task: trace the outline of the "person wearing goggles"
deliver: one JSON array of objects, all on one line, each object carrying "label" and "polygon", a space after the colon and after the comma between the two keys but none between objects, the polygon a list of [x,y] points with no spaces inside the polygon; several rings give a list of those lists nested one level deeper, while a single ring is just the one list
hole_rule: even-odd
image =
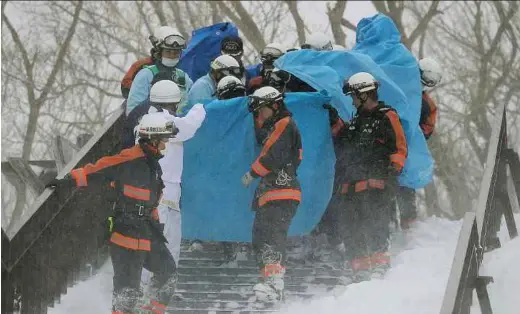
[{"label": "person wearing goggles", "polygon": [[261,87],[268,85],[268,78],[270,73],[274,68],[274,62],[279,58],[285,54],[285,51],[280,44],[276,43],[270,43],[261,51],[260,56],[261,64],[251,66],[246,69],[251,73],[255,73],[253,78],[249,81],[248,88],[248,94],[252,94],[256,90]]},{"label": "person wearing goggles", "polygon": [[244,74],[242,69],[236,59],[229,55],[221,55],[211,62],[210,67],[210,71],[204,76],[198,79],[194,84],[188,95],[188,104],[193,105],[199,103],[207,103],[213,100],[217,99],[217,86],[222,79],[227,76],[232,76],[241,80]]},{"label": "person wearing goggles", "polygon": [[188,92],[193,84],[190,76],[177,67],[181,55],[186,46],[186,40],[178,31],[171,27],[167,26],[161,26],[149,38],[158,56],[152,65],[146,66],[138,72],[132,83],[128,97],[126,109],[127,117],[133,109],[147,100],[149,96],[151,85],[161,80],[171,80],[175,82],[181,90],[183,98],[178,108],[182,108],[186,102]]},{"label": "person wearing goggles", "polygon": [[285,247],[289,227],[301,200],[301,189],[297,175],[297,171],[302,159],[302,143],[299,130],[285,105],[282,93],[270,86],[259,88],[249,98],[248,109],[253,113],[255,124],[255,131],[258,144],[263,145],[261,153],[253,163],[250,169],[242,178],[242,184],[247,188],[256,178],[260,178],[260,182],[256,190],[253,206],[255,213],[252,234],[252,244],[256,259],[262,278],[253,288],[257,301],[271,303],[283,300],[285,265]]}]

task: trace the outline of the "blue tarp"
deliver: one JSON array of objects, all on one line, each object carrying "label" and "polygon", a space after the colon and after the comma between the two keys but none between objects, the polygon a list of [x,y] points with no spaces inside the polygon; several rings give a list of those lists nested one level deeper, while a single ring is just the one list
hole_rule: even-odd
[{"label": "blue tarp", "polygon": [[[252,163],[259,153],[261,148],[256,142],[252,116],[247,109],[247,100],[243,97],[225,101],[214,100],[205,106],[207,112],[206,119],[194,138],[185,143],[184,167],[182,184],[183,238],[225,241],[250,241],[254,214],[251,209],[255,189],[260,179],[247,189],[241,185],[241,176],[250,169]],[[291,93],[286,96],[286,102],[301,132],[303,149],[303,161],[297,173],[302,186],[302,203],[299,207],[290,229],[290,235],[300,235],[310,232],[319,221],[329,201],[332,191],[335,159],[327,112],[322,106],[331,99],[321,93]]]},{"label": "blue tarp", "polygon": [[199,78],[208,73],[211,61],[220,55],[221,42],[224,37],[231,36],[238,37],[238,30],[234,24],[227,22],[225,22],[194,30],[190,40],[180,59],[178,67],[186,72],[194,82]]},{"label": "blue tarp", "polygon": [[[415,100],[421,92],[418,68],[413,56],[395,40],[397,29],[388,29],[388,17],[379,15],[360,22],[357,47],[351,52],[342,51],[320,52],[305,50],[291,52],[277,60],[276,66],[296,75],[319,91],[315,93],[287,93],[286,101],[301,132],[303,145],[303,161],[298,171],[299,178],[302,185],[302,203],[299,207],[290,229],[290,235],[299,235],[309,233],[318,222],[326,208],[332,192],[335,159],[328,119],[328,112],[322,106],[326,103],[332,104],[344,119],[349,120],[354,111],[350,98],[343,95],[341,91],[343,79],[359,71],[371,72],[381,82],[380,97],[398,111],[402,119],[409,146],[409,157],[400,180],[401,184],[419,189],[431,180],[433,163],[424,138],[418,129],[418,117],[421,103]],[[182,204],[183,216],[183,238],[222,241],[250,241],[254,214],[250,208],[257,182],[247,189],[241,185],[240,178],[249,168],[260,150],[255,140],[252,116],[248,112],[245,98],[223,101],[214,100],[204,105],[207,111],[206,120],[193,138],[185,143]],[[379,30],[388,40],[376,40]],[[377,51],[384,48],[387,53],[379,55]],[[376,61],[371,58],[372,53]]]},{"label": "blue tarp", "polygon": [[397,110],[402,121],[409,148],[408,158],[402,174],[399,179],[401,185],[413,188],[422,188],[431,181],[433,170],[433,160],[427,146],[423,135],[418,125],[421,108],[421,95],[422,89],[417,61],[411,53],[399,41],[400,35],[392,20],[382,14],[378,14],[373,17],[362,19],[358,25],[356,45],[351,52],[347,51],[318,52],[310,50],[301,50],[288,53],[274,62],[276,67],[287,71],[295,75],[319,91],[326,91],[332,98],[331,104],[336,108],[343,119],[350,120],[356,109],[352,106],[352,98],[343,95],[342,90],[343,80],[360,71],[368,72],[374,75],[380,83],[379,95],[380,99]]}]

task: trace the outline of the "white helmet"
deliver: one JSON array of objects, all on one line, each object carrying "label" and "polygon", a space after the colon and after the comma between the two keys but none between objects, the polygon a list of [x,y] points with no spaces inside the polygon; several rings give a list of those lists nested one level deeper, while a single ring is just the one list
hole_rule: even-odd
[{"label": "white helmet", "polygon": [[163,49],[167,49],[178,50],[186,48],[186,39],[182,35],[182,34],[175,29],[169,26],[162,26],[155,30],[154,35],[150,37],[152,44],[156,47]]},{"label": "white helmet", "polygon": [[422,85],[428,88],[431,88],[437,85],[441,81],[442,77],[442,70],[439,64],[432,58],[426,58],[420,59],[419,64]]},{"label": "white helmet", "polygon": [[260,53],[262,61],[269,58],[273,60],[274,60],[280,57],[285,53],[285,50],[280,43],[271,43],[267,45],[266,46]]},{"label": "white helmet", "polygon": [[167,118],[167,116],[162,112],[156,112],[143,115],[139,123],[138,128],[138,134],[140,138],[161,139],[169,138],[173,138],[179,132],[172,120]]},{"label": "white helmet", "polygon": [[221,55],[216,58],[211,64],[211,69],[215,70],[219,70],[228,68],[237,67],[241,67],[236,59],[229,55]]},{"label": "white helmet", "polygon": [[253,94],[249,96],[249,111],[252,112],[256,111],[262,107],[267,106],[274,110],[279,109],[273,107],[274,104],[283,101],[283,94],[273,87],[269,86],[265,86],[256,90]]},{"label": "white helmet", "polygon": [[234,76],[226,76],[222,78],[219,82],[217,86],[217,93],[218,99],[229,99],[237,97],[242,97],[246,95],[246,90],[244,85],[241,80]]},{"label": "white helmet", "polygon": [[379,85],[378,81],[369,73],[365,72],[360,72],[351,76],[344,84],[343,91],[345,95],[349,95],[353,93],[362,93],[377,89]]},{"label": "white helmet", "polygon": [[178,103],[181,101],[182,97],[181,91],[176,83],[170,80],[161,80],[152,85],[150,92],[150,102],[160,104],[167,104]]},{"label": "white helmet", "polygon": [[237,60],[229,55],[222,55],[213,60],[210,66],[212,73],[218,74],[217,83],[221,78],[225,76],[232,75],[238,78],[242,78],[243,72]]},{"label": "white helmet", "polygon": [[329,37],[323,33],[319,32],[314,32],[307,38],[306,43],[302,45],[302,49],[313,49],[318,51],[325,50],[329,50],[329,51],[333,49],[332,43]]},{"label": "white helmet", "polygon": [[347,49],[343,46],[338,44],[333,44],[333,49],[331,50],[338,51],[343,51]]}]

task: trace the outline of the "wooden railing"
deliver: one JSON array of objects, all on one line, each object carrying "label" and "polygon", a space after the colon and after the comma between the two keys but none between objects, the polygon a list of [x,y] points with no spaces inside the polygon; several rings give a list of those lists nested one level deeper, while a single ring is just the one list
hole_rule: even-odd
[{"label": "wooden railing", "polygon": [[473,296],[473,291],[476,291],[482,314],[492,314],[493,312],[487,289],[487,284],[493,281],[492,277],[480,276],[479,272],[484,253],[501,247],[497,234],[500,228],[502,216],[504,216],[511,239],[519,235],[518,234],[513,215],[513,206],[518,206],[520,189],[520,163],[518,155],[514,150],[507,147],[507,130],[506,109],[503,105],[498,111],[493,124],[492,134],[489,142],[486,166],[480,188],[479,197],[476,211],[467,213],[464,218],[441,310],[440,314],[469,314]]},{"label": "wooden railing", "polygon": [[[79,281],[86,278],[107,259],[106,240],[103,236],[106,227],[105,223],[110,207],[106,196],[112,192],[106,187],[92,187],[87,190],[66,189],[50,190],[39,186],[43,191],[30,207],[29,213],[6,232],[2,231],[2,313],[19,312],[23,314],[33,314],[46,313],[48,307],[53,305],[67,289]],[[120,149],[122,125],[123,108],[110,117],[103,127],[75,154],[70,162],[65,165],[58,164],[58,178],[62,177],[74,168],[96,160],[103,156],[117,153]]]}]

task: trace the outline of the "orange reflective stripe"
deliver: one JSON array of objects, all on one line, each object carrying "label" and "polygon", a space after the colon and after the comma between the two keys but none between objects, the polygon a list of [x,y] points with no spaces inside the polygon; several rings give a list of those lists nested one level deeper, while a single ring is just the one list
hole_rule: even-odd
[{"label": "orange reflective stripe", "polygon": [[360,192],[368,189],[368,183],[365,179],[365,181],[360,181],[355,184],[355,192]]},{"label": "orange reflective stripe", "polygon": [[381,265],[390,264],[390,254],[388,253],[376,253],[371,256],[371,265],[374,266]]},{"label": "orange reflective stripe", "polygon": [[349,186],[348,182],[347,184],[342,184],[341,187],[340,194],[347,194],[348,192]]},{"label": "orange reflective stripe", "polygon": [[113,232],[109,242],[111,242],[119,246],[127,248],[127,249],[136,250],[151,251],[151,244],[150,240],[142,239],[137,239],[129,237],[127,237],[117,232]]},{"label": "orange reflective stripe", "polygon": [[354,271],[367,270],[369,270],[371,267],[371,257],[369,256],[362,256],[364,257],[359,257],[352,260],[351,262],[351,266]]},{"label": "orange reflective stripe", "polygon": [[150,190],[146,189],[139,188],[128,185],[125,184],[123,190],[123,194],[128,197],[135,199],[146,201],[150,200]]},{"label": "orange reflective stripe", "polygon": [[[407,155],[407,146],[405,134],[399,119],[398,115],[394,111],[390,110],[385,114],[389,120],[394,131],[396,139],[396,152],[389,158],[396,158],[395,162],[404,167],[404,163],[406,159]],[[395,155],[400,157],[399,158],[391,157]]]},{"label": "orange reflective stripe", "polygon": [[260,154],[252,166],[252,170],[259,176],[264,176],[271,171],[266,168],[260,163],[260,159],[267,154],[269,150],[272,146],[279,138],[286,128],[290,121],[289,117],[286,117],[276,122],[274,131],[267,140]]},{"label": "orange reflective stripe", "polygon": [[141,309],[149,311],[154,314],[164,314],[166,309],[166,305],[160,303],[154,300],[151,300],[151,305],[146,305],[141,307]]},{"label": "orange reflective stripe", "polygon": [[81,187],[87,186],[87,177],[84,169],[83,168],[79,168],[71,171],[71,176],[76,182],[76,186]]},{"label": "orange reflective stripe", "polygon": [[252,168],[252,169],[257,175],[262,177],[268,174],[270,171],[267,169],[260,163],[259,158],[253,163]]},{"label": "orange reflective stripe", "polygon": [[299,160],[302,160],[303,158],[303,149],[299,149]]},{"label": "orange reflective stripe", "polygon": [[268,277],[273,275],[284,274],[285,272],[285,268],[278,263],[276,264],[269,264],[265,265],[263,269],[261,269],[261,275],[264,277]]},{"label": "orange reflective stripe", "polygon": [[261,152],[261,156],[265,155],[271,147],[279,138],[289,123],[290,119],[289,117],[286,117],[276,122],[274,131],[266,142]]},{"label": "orange reflective stripe", "polygon": [[382,189],[386,188],[385,187],[385,182],[384,180],[376,179],[369,179],[368,181],[368,185],[373,188]]},{"label": "orange reflective stripe", "polygon": [[301,201],[301,191],[293,189],[282,189],[278,190],[268,191],[260,197],[258,202],[260,207],[268,202],[276,200],[292,200]]}]

